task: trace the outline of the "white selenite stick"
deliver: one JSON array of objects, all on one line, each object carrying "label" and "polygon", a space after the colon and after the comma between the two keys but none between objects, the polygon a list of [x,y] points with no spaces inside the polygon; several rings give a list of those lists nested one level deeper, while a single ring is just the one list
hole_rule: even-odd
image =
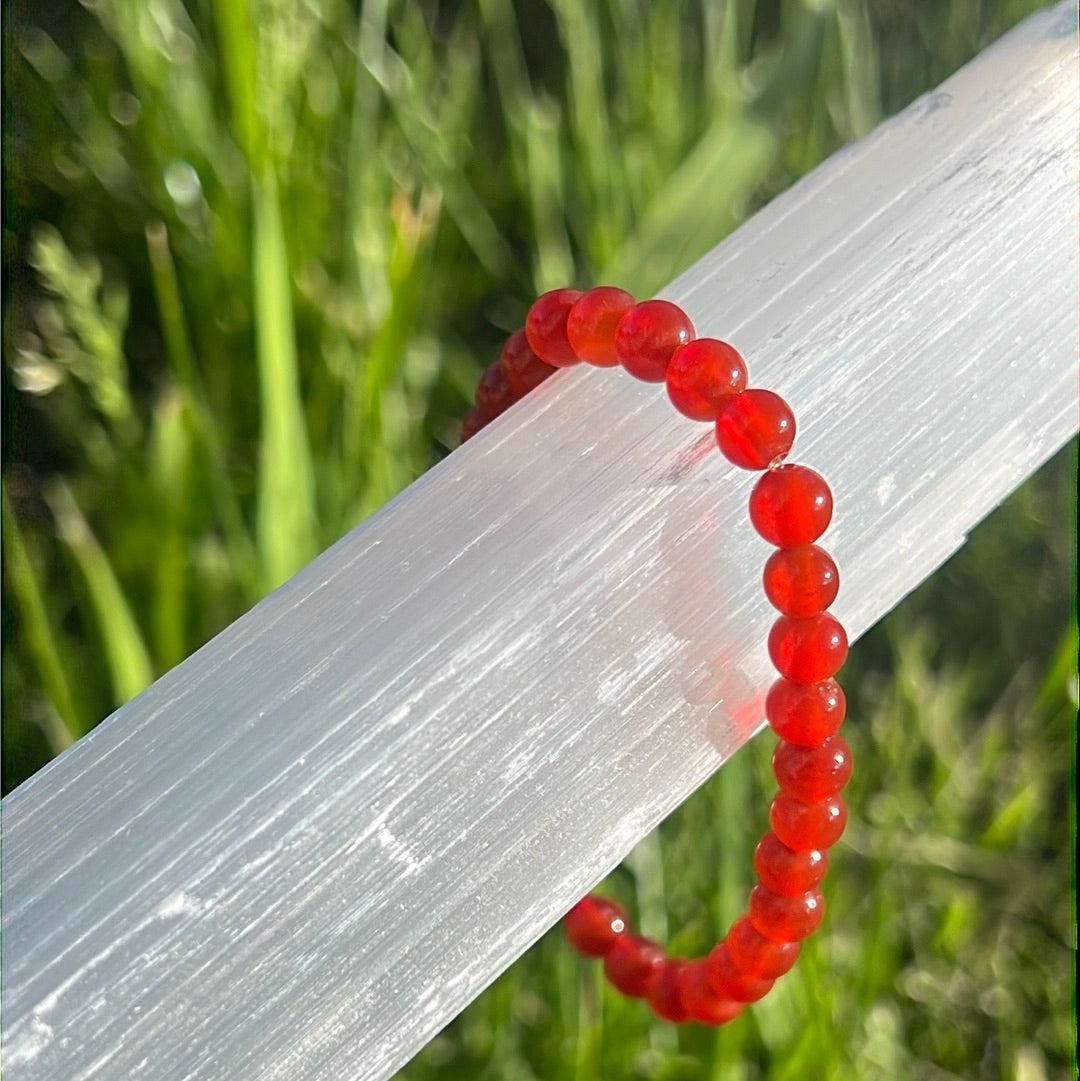
[{"label": "white selenite stick", "polygon": [[[771,672],[763,644],[773,616],[758,583],[767,548],[747,524],[746,501],[753,479],[710,451],[711,429],[676,415],[661,389],[616,372],[578,369],[560,373],[2,802],[4,1081],[329,1081],[386,1079],[757,730]],[[1030,19],[942,86],[825,163],[665,289],[705,334],[731,340],[747,357],[753,383],[783,394],[801,422],[794,458],[823,472],[837,496],[837,518],[825,538],[844,575],[837,613],[856,637],[936,569],[975,524],[1076,431],[1076,8],[1068,3]]]}]

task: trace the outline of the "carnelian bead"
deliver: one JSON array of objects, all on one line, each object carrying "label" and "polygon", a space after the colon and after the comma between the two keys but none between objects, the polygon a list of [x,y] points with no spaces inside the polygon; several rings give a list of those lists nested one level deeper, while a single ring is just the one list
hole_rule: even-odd
[{"label": "carnelian bead", "polygon": [[462,421],[461,430],[461,442],[464,443],[473,437],[485,424],[485,420],[480,411],[476,406],[472,406],[466,413]]},{"label": "carnelian bead", "polygon": [[775,732],[786,741],[804,746],[817,746],[836,733],[843,722],[846,710],[846,701],[842,689],[835,680],[828,679],[812,684],[796,683],[786,679],[778,679],[771,687],[766,698],[765,711],[768,722]]},{"label": "carnelian bead", "polygon": [[764,937],[753,926],[748,917],[744,916],[733,925],[726,938],[729,955],[736,968],[747,976],[759,979],[774,979],[788,972],[796,962],[801,948],[799,943],[778,943]]},{"label": "carnelian bead", "polygon": [[773,800],[770,810],[770,824],[774,833],[783,844],[794,851],[824,850],[836,842],[842,834],[846,825],[847,813],[843,799],[838,795],[813,803],[802,803],[782,789]]},{"label": "carnelian bead", "polygon": [[774,552],[766,562],[763,573],[763,584],[766,595],[775,608],[785,615],[800,618],[812,616],[828,609],[835,599],[839,588],[839,576],[835,563],[825,550],[815,545],[806,545],[794,548],[781,548]]},{"label": "carnelian bead", "polygon": [[560,289],[547,292],[539,297],[530,308],[525,322],[525,332],[528,344],[534,353],[545,363],[556,368],[568,367],[580,363],[581,358],[575,353],[567,337],[567,319],[571,308],[582,295],[578,290]]},{"label": "carnelian bead", "polygon": [[616,366],[620,361],[615,347],[615,332],[621,318],[635,303],[635,298],[623,290],[611,287],[597,287],[585,293],[571,308],[567,320],[567,337],[574,352],[583,360],[592,365],[604,367]]},{"label": "carnelian bead", "polygon": [[668,1021],[679,1023],[687,1019],[687,1011],[680,998],[678,986],[679,977],[687,962],[674,959],[667,959],[653,969],[647,983],[645,998],[656,1015]]},{"label": "carnelian bead", "polygon": [[768,638],[768,650],[774,665],[782,676],[796,683],[814,684],[834,675],[842,666],[846,658],[848,647],[846,634],[840,623],[827,612],[803,620],[781,615],[773,625]]},{"label": "carnelian bead", "polygon": [[689,963],[680,972],[678,978],[679,997],[688,1017],[701,1023],[716,1025],[726,1024],[738,1016],[745,1007],[745,1003],[718,996],[709,983],[706,968],[706,962],[702,960]]},{"label": "carnelian bead", "polygon": [[619,937],[627,931],[626,915],[619,905],[607,898],[589,895],[578,902],[565,916],[563,925],[566,937],[576,951],[587,957],[601,957],[608,953]]},{"label": "carnelian bead", "polygon": [[798,942],[809,936],[819,926],[824,913],[823,895],[815,888],[797,897],[788,897],[777,895],[760,884],[751,891],[749,903],[749,918],[753,926],[762,936],[777,942]]},{"label": "carnelian bead", "polygon": [[749,507],[751,522],[761,537],[778,547],[789,548],[812,543],[825,532],[832,517],[833,502],[830,490],[822,477],[806,466],[786,464],[766,472],[757,482],[751,494]]},{"label": "carnelian bead", "polygon": [[772,987],[776,980],[757,978],[743,973],[735,966],[726,941],[721,943],[711,952],[706,960],[706,972],[709,984],[718,996],[744,1002],[754,1002],[765,996]]},{"label": "carnelian bead", "polygon": [[609,981],[617,990],[630,997],[641,997],[645,995],[648,981],[654,968],[665,961],[665,954],[662,948],[653,941],[635,934],[624,934],[619,936],[604,958],[605,973]]},{"label": "carnelian bead", "polygon": [[482,415],[490,419],[499,415],[517,400],[516,396],[507,381],[500,365],[496,362],[485,369],[481,377],[476,394],[476,405]]},{"label": "carnelian bead", "polygon": [[711,338],[700,338],[689,342],[676,350],[667,367],[665,377],[667,392],[672,403],[680,413],[697,421],[714,421],[729,399],[745,390],[747,378],[746,366],[740,354],[730,344]]},{"label": "carnelian bead", "polygon": [[787,847],[771,830],[759,842],[754,855],[754,866],[761,883],[772,892],[784,896],[798,896],[812,889],[824,878],[828,865],[828,858],[823,850],[796,851]]},{"label": "carnelian bead", "polygon": [[616,329],[615,344],[620,364],[635,378],[647,382],[664,382],[667,367],[675,350],[689,342],[694,336],[694,327],[688,316],[674,304],[663,300],[649,300],[633,306],[621,318]]},{"label": "carnelian bead", "polygon": [[775,777],[781,789],[799,802],[809,804],[819,802],[839,793],[850,779],[852,768],[850,749],[842,737],[835,735],[817,747],[807,747],[781,741],[774,752],[772,762]]},{"label": "carnelian bead", "polygon": [[796,431],[795,417],[787,403],[773,392],[761,389],[747,390],[728,401],[718,416],[716,424],[716,440],[720,450],[733,465],[749,470],[761,470],[787,455],[793,443]]},{"label": "carnelian bead", "polygon": [[503,347],[498,362],[508,384],[517,398],[521,398],[553,374],[556,369],[542,361],[529,346],[524,330],[518,330],[513,333]]}]

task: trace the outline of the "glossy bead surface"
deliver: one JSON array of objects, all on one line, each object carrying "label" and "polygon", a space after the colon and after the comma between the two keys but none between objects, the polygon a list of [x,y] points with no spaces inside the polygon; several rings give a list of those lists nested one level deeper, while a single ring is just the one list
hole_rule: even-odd
[{"label": "glossy bead surface", "polygon": [[819,890],[814,889],[795,897],[785,897],[773,893],[762,885],[758,885],[751,892],[749,906],[749,918],[753,926],[762,936],[777,942],[798,942],[812,934],[819,926],[824,913],[823,898]]},{"label": "glossy bead surface", "polygon": [[839,576],[835,563],[825,550],[815,545],[805,545],[794,548],[781,548],[774,552],[766,562],[763,573],[764,590],[771,604],[785,615],[803,619],[822,612],[831,606],[837,595],[839,587]]},{"label": "glossy bead surface", "polygon": [[706,969],[708,981],[714,992],[721,997],[748,1003],[757,1001],[764,997],[773,986],[774,980],[757,978],[743,973],[734,965],[726,940],[716,947],[709,955],[706,961]]},{"label": "glossy bead surface", "polygon": [[843,833],[847,819],[846,807],[842,798],[838,795],[813,803],[803,803],[782,790],[773,800],[770,810],[770,824],[773,832],[785,846],[795,851],[825,850],[835,843]]},{"label": "glossy bead surface", "polygon": [[758,979],[775,979],[789,971],[797,960],[801,947],[799,943],[778,943],[764,937],[753,926],[748,917],[744,916],[733,925],[725,939],[730,957],[735,967],[745,975]]},{"label": "glossy bead surface", "polygon": [[620,363],[627,372],[639,380],[647,382],[664,382],[668,364],[675,350],[689,342],[694,337],[694,327],[688,316],[674,304],[661,300],[649,300],[636,305],[624,314],[616,328],[615,343]]},{"label": "glossy bead surface", "polygon": [[623,290],[611,287],[597,287],[585,293],[571,308],[567,320],[567,337],[574,352],[584,361],[595,366],[608,367],[615,366],[620,362],[615,346],[615,332],[621,318],[635,303],[635,298]]},{"label": "glossy bead surface", "polygon": [[679,992],[679,977],[687,962],[675,959],[666,959],[652,970],[646,988],[646,1000],[656,1015],[666,1020],[678,1023],[687,1019],[687,1011],[681,1000]]},{"label": "glossy bead surface", "polygon": [[476,407],[486,419],[492,419],[503,412],[516,401],[517,397],[509,385],[499,364],[496,362],[484,370],[476,392]]},{"label": "glossy bead surface", "polygon": [[793,682],[807,684],[816,684],[834,675],[842,666],[847,657],[848,647],[846,633],[840,623],[827,612],[803,619],[780,616],[771,628],[768,640],[768,650],[774,665],[781,676]]},{"label": "glossy bead surface", "polygon": [[560,289],[547,292],[538,298],[531,307],[526,318],[525,331],[528,344],[534,353],[545,363],[556,368],[567,367],[580,363],[581,359],[574,351],[567,336],[567,321],[570,309],[582,295],[578,290]]},{"label": "glossy bead surface", "polygon": [[842,667],[847,655],[848,647],[846,634],[840,623],[827,612],[804,619],[781,616],[775,621],[768,638],[769,655],[780,675],[796,683],[816,684],[832,676]]},{"label": "glossy bead surface", "polygon": [[668,396],[677,411],[696,421],[715,421],[728,400],[746,389],[747,371],[742,356],[729,344],[712,338],[700,338],[689,342],[676,350],[667,366],[665,379]]},{"label": "glossy bead surface", "polygon": [[849,781],[852,768],[850,749],[841,736],[835,735],[816,747],[807,747],[781,741],[774,752],[772,760],[773,771],[780,788],[802,804],[819,802],[839,793]]},{"label": "glossy bead surface", "polygon": [[788,454],[795,438],[796,424],[793,412],[784,400],[770,390],[750,389],[727,401],[718,416],[716,424],[716,439],[719,449],[732,464],[748,470],[763,470]]},{"label": "glossy bead surface", "polygon": [[827,679],[814,684],[803,684],[781,679],[773,683],[766,697],[765,710],[768,722],[777,735],[789,742],[805,746],[817,746],[836,733],[844,720],[846,709],[846,700],[842,689],[835,680]]},{"label": "glossy bead surface", "polygon": [[576,951],[587,957],[601,957],[607,954],[620,936],[626,932],[628,924],[625,913],[618,904],[604,897],[589,895],[577,903],[565,916],[563,926],[566,937]]},{"label": "glossy bead surface", "polygon": [[553,374],[556,369],[542,361],[529,346],[524,330],[518,330],[507,340],[500,354],[498,362],[506,381],[517,398],[521,398]]},{"label": "glossy bead surface", "polygon": [[718,996],[709,983],[707,974],[705,961],[693,961],[682,969],[678,977],[678,987],[680,1000],[689,1018],[704,1024],[719,1025],[726,1024],[738,1016],[745,1007],[744,1003]]},{"label": "glossy bead surface", "polygon": [[651,940],[635,934],[624,934],[619,936],[604,958],[605,973],[609,981],[617,990],[630,997],[643,997],[650,977],[654,968],[665,961],[664,950]]},{"label": "glossy bead surface", "polygon": [[784,896],[799,896],[817,886],[825,875],[828,865],[827,856],[823,850],[794,851],[782,843],[775,833],[769,831],[759,843],[754,853],[754,867],[761,884],[774,893]]},{"label": "glossy bead surface", "polygon": [[813,543],[825,532],[831,520],[833,507],[832,495],[824,479],[807,467],[795,464],[785,464],[766,472],[757,482],[750,496],[750,517],[755,530],[768,542],[782,548],[796,547]]}]

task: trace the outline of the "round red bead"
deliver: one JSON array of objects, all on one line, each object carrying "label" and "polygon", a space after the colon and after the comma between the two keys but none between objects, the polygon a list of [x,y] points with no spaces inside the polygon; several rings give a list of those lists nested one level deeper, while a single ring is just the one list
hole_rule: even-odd
[{"label": "round red bead", "polygon": [[687,1011],[681,1000],[679,992],[679,977],[688,962],[672,959],[667,959],[652,970],[646,988],[646,1000],[658,1017],[677,1023],[687,1019]]},{"label": "round red bead", "polygon": [[648,982],[654,968],[664,962],[665,954],[662,948],[654,942],[639,935],[625,934],[619,936],[604,958],[605,973],[610,983],[626,996],[641,997],[645,995]]},{"label": "round red bead", "polygon": [[743,1011],[745,1003],[719,996],[712,988],[708,980],[705,961],[695,961],[690,963],[680,971],[678,978],[679,996],[689,1018],[705,1024],[721,1025],[730,1022]]},{"label": "round red bead", "polygon": [[740,354],[729,344],[712,338],[700,338],[689,342],[676,350],[667,366],[665,378],[668,395],[675,408],[684,415],[699,421],[714,421],[728,400],[745,390],[747,378],[746,366]]},{"label": "round red bead", "polygon": [[564,919],[564,931],[569,942],[577,952],[589,957],[601,957],[607,954],[620,936],[625,933],[628,925],[625,913],[616,903],[606,898],[589,895],[582,899],[569,911]]},{"label": "round red bead", "polygon": [[507,340],[500,354],[498,363],[502,370],[507,383],[517,398],[524,396],[554,373],[555,368],[543,362],[532,350],[529,346],[524,330],[518,330]]},{"label": "round red bead", "polygon": [[843,738],[837,735],[829,738],[818,747],[807,747],[781,741],[774,752],[772,762],[775,777],[780,788],[801,803],[811,804],[824,800],[839,793],[849,780],[852,769],[850,750]]},{"label": "round red bead", "polygon": [[755,850],[754,859],[755,870],[762,884],[773,893],[783,896],[798,896],[812,889],[823,879],[828,866],[828,858],[823,850],[796,851],[786,846],[771,830],[762,839]]},{"label": "round red bead", "polygon": [[835,563],[826,551],[814,544],[792,548],[780,548],[772,554],[766,563],[763,573],[764,590],[771,603],[785,615],[802,618],[811,616],[830,608],[839,590],[839,576]]},{"label": "round red bead", "polygon": [[784,791],[780,791],[771,803],[770,822],[772,830],[784,845],[795,851],[825,850],[837,841],[844,831],[847,819],[846,806],[839,794],[814,803],[802,803]]},{"label": "round red bead", "polygon": [[694,336],[693,324],[685,313],[674,304],[661,300],[650,300],[635,305],[624,314],[616,329],[615,344],[620,363],[635,378],[647,382],[664,382],[667,367],[675,350],[689,342]]},{"label": "round red bead", "polygon": [[597,287],[585,293],[571,308],[567,320],[567,337],[575,353],[583,360],[595,366],[607,367],[616,366],[620,362],[615,346],[615,332],[621,318],[635,303],[635,298],[623,290],[611,287]]},{"label": "round red bead", "polygon": [[526,318],[525,332],[529,347],[542,361],[553,367],[567,367],[580,363],[581,358],[574,352],[567,336],[567,321],[570,310],[582,295],[578,290],[560,289],[547,292],[538,298],[531,307]]},{"label": "round red bead", "polygon": [[776,981],[749,976],[738,969],[732,960],[726,940],[716,947],[709,955],[706,961],[706,971],[708,980],[715,993],[722,997],[744,1002],[752,1002],[757,1001],[766,995]]},{"label": "round red bead", "polygon": [[496,362],[485,369],[481,377],[476,394],[476,406],[484,418],[492,419],[500,414],[516,401],[517,397],[509,385],[499,364]]},{"label": "round red bead", "polygon": [[775,667],[783,677],[797,683],[814,684],[834,675],[842,666],[846,658],[848,647],[846,634],[840,623],[827,612],[803,620],[781,615],[773,625],[768,638],[768,650]]},{"label": "round red bead", "polygon": [[750,518],[755,529],[765,540],[779,547],[796,547],[812,543],[825,532],[832,517],[833,502],[830,490],[822,477],[806,466],[786,464],[766,472],[757,482],[750,496]]},{"label": "round red bead", "polygon": [[805,746],[817,746],[836,733],[843,722],[846,710],[846,701],[842,689],[835,680],[829,679],[813,684],[796,683],[786,679],[775,681],[766,696],[765,711],[769,724],[783,740]]},{"label": "round red bead", "polygon": [[774,979],[788,972],[796,962],[801,948],[799,943],[778,943],[764,937],[753,926],[748,917],[744,916],[733,925],[726,938],[729,955],[735,967],[745,975],[758,979]]},{"label": "round red bead", "polygon": [[749,918],[753,926],[762,936],[777,942],[798,942],[809,936],[819,925],[824,913],[823,897],[819,890],[813,889],[797,897],[785,897],[773,893],[759,884],[751,892],[749,906]]},{"label": "round red bead", "polygon": [[771,391],[759,389],[747,390],[728,401],[718,416],[716,424],[716,440],[720,450],[733,465],[749,470],[763,470],[788,454],[794,441],[796,426],[794,414],[785,401]]}]

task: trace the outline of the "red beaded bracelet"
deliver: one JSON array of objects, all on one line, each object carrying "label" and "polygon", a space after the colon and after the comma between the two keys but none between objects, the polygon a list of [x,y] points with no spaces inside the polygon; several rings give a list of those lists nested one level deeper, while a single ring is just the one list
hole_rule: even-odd
[{"label": "red beaded bracelet", "polygon": [[602,367],[621,366],[641,381],[664,383],[675,409],[694,420],[715,422],[717,446],[730,462],[745,469],[765,471],[751,492],[749,514],[756,532],[777,548],[764,566],[763,585],[770,603],[781,613],[768,636],[769,655],[781,676],[767,693],[767,721],[781,739],[772,760],[779,791],[771,804],[770,829],[755,849],[754,865],[759,881],[750,894],[748,909],[707,957],[692,961],[668,957],[657,943],[630,932],[625,912],[611,900],[591,894],[574,906],[563,921],[567,939],[581,955],[602,959],[608,981],[625,995],[644,998],[662,1019],[720,1025],[735,1019],[747,1004],[761,999],[796,961],[802,941],[818,927],[824,911],[819,885],[828,866],[825,850],[839,839],[847,821],[840,793],[851,774],[850,750],[837,732],[845,714],[844,694],[833,678],[847,656],[844,627],[826,611],[837,595],[839,580],[834,560],[815,543],[832,520],[832,495],[824,480],[808,467],[784,462],[796,434],[795,418],[786,401],[768,390],[748,389],[745,362],[733,347],[716,339],[696,338],[691,320],[678,306],[660,299],[637,303],[630,293],[601,286],[586,293],[565,289],[545,293],[530,307],[524,330],[513,334],[480,381],[475,404],[462,423],[463,442],[558,369],[583,362]]}]

